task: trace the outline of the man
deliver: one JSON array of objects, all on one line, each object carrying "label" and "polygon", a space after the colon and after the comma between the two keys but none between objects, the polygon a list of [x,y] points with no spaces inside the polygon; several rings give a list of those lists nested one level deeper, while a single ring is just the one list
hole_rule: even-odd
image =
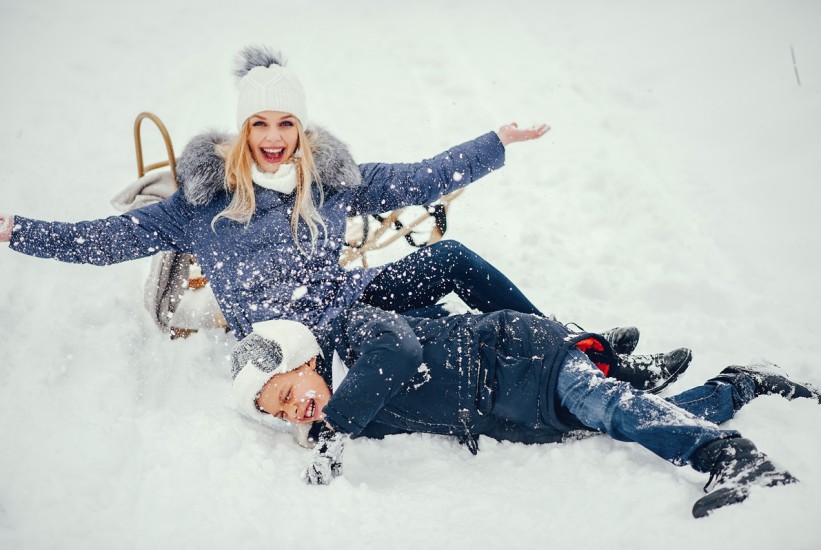
[{"label": "man", "polygon": [[243,413],[260,418],[271,415],[299,426],[322,425],[313,459],[305,475],[306,482],[325,484],[341,473],[341,452],[345,435],[379,437],[389,434],[417,432],[455,435],[475,454],[479,435],[527,443],[558,442],[570,431],[599,430],[618,440],[636,442],[668,461],[710,473],[709,493],[694,504],[693,515],[701,518],[717,508],[745,500],[752,485],[774,486],[798,481],[737,432],[717,427],[755,396],[768,393],[819,399],[819,390],[793,382],[777,371],[756,367],[730,367],[704,385],[665,400],[611,377],[620,366],[606,339],[592,333],[572,334],[562,325],[538,316],[505,311],[479,315],[457,315],[439,319],[410,318],[367,307],[350,311],[315,339],[308,329],[298,323],[278,321],[256,324],[252,335],[239,343],[233,354],[234,394]]}]

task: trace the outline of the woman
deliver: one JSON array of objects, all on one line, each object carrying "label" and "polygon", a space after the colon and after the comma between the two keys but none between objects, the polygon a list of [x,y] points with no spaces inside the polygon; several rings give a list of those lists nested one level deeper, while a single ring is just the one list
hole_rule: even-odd
[{"label": "woman", "polygon": [[[541,137],[548,129],[546,125],[524,131],[512,124],[451,149],[431,159],[413,164],[355,164],[342,143],[320,128],[306,129],[307,112],[304,91],[297,77],[266,49],[248,48],[242,53],[237,110],[238,139],[220,148],[224,158],[224,177],[203,177],[186,163],[189,158],[198,170],[202,151],[211,154],[216,140],[195,140],[180,161],[181,190],[162,202],[131,211],[122,216],[72,224],[43,222],[19,216],[0,216],[0,242],[9,242],[10,248],[26,254],[71,262],[103,265],[149,256],[165,249],[194,254],[211,285],[225,319],[238,339],[249,333],[252,322],[281,318],[298,320],[310,326],[322,326],[356,302],[379,275],[380,269],[343,270],[338,263],[348,216],[377,213],[415,204],[427,204],[503,166],[506,145]],[[537,311],[517,290],[511,292],[525,309]],[[370,291],[368,301],[379,301],[379,292]],[[427,285],[430,274],[418,279]],[[389,304],[405,311],[402,303]]]},{"label": "woman", "polygon": [[[455,289],[468,305],[486,311],[508,308],[527,313],[540,313],[509,280],[482,259],[457,243],[444,243],[416,253],[389,268],[343,270],[338,263],[348,216],[374,214],[414,204],[428,204],[504,165],[506,145],[539,138],[550,129],[545,125],[523,131],[514,123],[453,148],[433,158],[412,164],[356,164],[338,140],[319,127],[306,128],[307,112],[304,89],[294,73],[267,49],[249,48],[242,52],[237,109],[238,138],[228,142],[215,133],[195,140],[185,150],[178,166],[182,189],[164,201],[109,218],[72,224],[45,222],[18,216],[0,216],[0,242],[9,242],[12,249],[30,255],[71,262],[104,265],[143,257],[167,250],[194,254],[209,282],[226,321],[239,340],[248,334],[253,323],[273,319],[292,319],[320,329],[358,301],[399,312],[425,307]],[[682,372],[689,362],[689,352],[680,351],[676,356],[658,355],[643,364],[653,386]],[[637,340],[637,331],[627,338],[621,352],[630,353]]]},{"label": "woman", "polygon": [[636,442],[667,461],[712,474],[709,484],[714,490],[696,503],[692,513],[700,518],[714,509],[745,500],[752,485],[768,486],[796,482],[795,478],[775,465],[736,431],[721,429],[716,425],[732,418],[735,412],[758,395],[772,394],[821,400],[818,389],[794,382],[772,367],[729,367],[702,386],[664,400],[603,375],[609,369],[618,368],[604,339],[594,334],[570,335],[565,327],[546,318],[506,311],[480,315],[457,315],[435,320],[405,317],[364,306],[338,317],[327,332],[318,333],[316,339],[304,325],[282,320],[256,324],[253,333],[237,345],[232,355],[233,393],[240,412],[261,421],[274,417],[301,426],[324,425],[305,478],[308,483],[325,484],[342,473],[341,453],[344,435],[380,438],[389,434],[420,432],[457,436],[476,455],[479,433],[501,440],[529,443],[559,442],[572,430],[599,430],[618,440]]}]

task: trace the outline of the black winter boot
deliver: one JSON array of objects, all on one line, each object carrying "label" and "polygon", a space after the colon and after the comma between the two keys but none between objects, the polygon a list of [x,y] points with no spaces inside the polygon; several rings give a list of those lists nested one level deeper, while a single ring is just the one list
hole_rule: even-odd
[{"label": "black winter boot", "polygon": [[795,382],[790,379],[783,370],[773,364],[763,365],[731,366],[724,369],[722,373],[736,374],[740,373],[748,375],[755,383],[755,396],[777,394],[791,400],[797,398],[807,398],[814,399],[821,404],[821,390],[810,385]]},{"label": "black winter boot", "polygon": [[624,327],[615,327],[600,334],[609,342],[615,353],[620,354],[631,354],[637,346],[640,336],[639,328],[632,326],[626,326]]},{"label": "black winter boot", "polygon": [[[603,332],[599,333],[611,346],[614,352],[618,354],[631,354],[635,349],[638,343],[640,336],[639,328],[632,326],[625,326],[623,327],[616,327]],[[565,327],[572,331],[577,333],[588,332],[577,323],[574,322],[564,323]],[[556,321],[555,315],[550,315],[550,319]]]},{"label": "black winter boot", "polygon": [[785,470],[781,469],[769,460],[765,454],[759,451],[750,440],[742,438],[722,439],[707,444],[694,454],[691,464],[697,471],[710,471],[710,478],[704,489],[708,494],[696,501],[691,512],[695,518],[705,517],[716,509],[744,501],[749,495],[750,488],[754,486],[769,487],[794,483],[799,481]]},{"label": "black winter boot", "polygon": [[667,353],[661,353],[650,355],[619,355],[619,362],[617,379],[626,381],[638,389],[654,393],[658,392],[677,379],[679,375],[686,371],[692,359],[692,351],[686,348],[680,348]]}]

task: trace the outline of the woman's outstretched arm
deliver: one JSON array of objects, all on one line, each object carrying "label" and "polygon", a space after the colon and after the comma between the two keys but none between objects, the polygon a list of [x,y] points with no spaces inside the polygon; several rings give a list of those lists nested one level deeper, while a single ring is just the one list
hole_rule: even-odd
[{"label": "woman's outstretched arm", "polygon": [[185,233],[186,209],[183,201],[175,194],[172,198],[120,215],[96,220],[73,223],[51,222],[32,219],[21,216],[4,216],[0,222],[0,242],[9,242],[12,249],[30,256],[55,259],[65,262],[98,265],[107,265],[148,256],[164,250],[186,251],[187,238]]},{"label": "woman's outstretched arm", "polygon": [[360,169],[364,185],[356,191],[357,195],[352,205],[354,214],[374,214],[412,205],[425,205],[434,202],[443,196],[471,183],[504,165],[506,146],[513,143],[537,139],[543,136],[550,128],[545,124],[521,130],[515,122],[503,126],[496,132],[489,132],[475,139],[453,147],[434,157],[415,163],[377,163],[361,164]]}]

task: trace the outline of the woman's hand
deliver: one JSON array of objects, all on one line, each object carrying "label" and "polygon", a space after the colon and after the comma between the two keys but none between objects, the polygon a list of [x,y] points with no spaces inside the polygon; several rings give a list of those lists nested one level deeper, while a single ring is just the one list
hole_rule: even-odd
[{"label": "woman's hand", "polygon": [[10,241],[13,227],[14,223],[14,217],[11,215],[0,214],[0,243],[5,243]]},{"label": "woman's hand", "polygon": [[540,138],[551,129],[547,124],[542,124],[538,126],[526,129],[519,129],[517,122],[513,122],[503,126],[496,132],[504,147],[511,143],[536,139]]}]

